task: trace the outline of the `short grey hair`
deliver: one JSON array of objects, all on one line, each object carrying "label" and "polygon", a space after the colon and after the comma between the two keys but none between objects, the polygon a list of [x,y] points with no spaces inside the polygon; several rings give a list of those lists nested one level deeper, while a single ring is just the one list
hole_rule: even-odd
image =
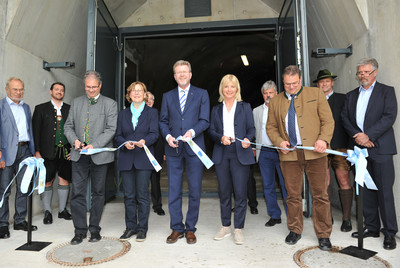
[{"label": "short grey hair", "polygon": [[86,72],[84,76],[84,83],[86,79],[87,78],[91,76],[94,76],[100,85],[101,81],[102,83],[102,78],[100,73],[94,70],[90,70],[86,71]]},{"label": "short grey hair", "polygon": [[148,91],[147,90],[147,95],[152,95],[154,100],[155,100],[155,96],[152,92]]},{"label": "short grey hair", "polygon": [[377,60],[374,58],[363,58],[358,62],[357,66],[357,70],[358,72],[358,67],[367,65],[371,65],[373,69],[373,71],[377,70],[379,67]]},{"label": "short grey hair", "polygon": [[263,91],[268,89],[270,88],[274,88],[274,89],[277,93],[277,87],[274,81],[270,80],[267,81],[262,85],[261,92],[263,95]]},{"label": "short grey hair", "polygon": [[182,65],[186,66],[184,65],[188,66],[189,70],[189,72],[192,72],[191,66],[190,62],[183,60],[178,60],[173,66],[173,72],[175,75],[175,68],[178,66],[182,66]]}]

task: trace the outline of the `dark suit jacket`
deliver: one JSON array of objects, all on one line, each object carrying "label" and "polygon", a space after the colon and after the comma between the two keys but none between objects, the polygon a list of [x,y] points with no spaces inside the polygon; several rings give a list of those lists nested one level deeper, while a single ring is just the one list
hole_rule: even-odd
[{"label": "dark suit jacket", "polygon": [[[137,141],[144,139],[147,147],[154,156],[154,145],[158,139],[159,135],[158,116],[158,111],[145,105],[144,109],[138,119],[138,123],[134,131],[133,129],[131,108],[127,108],[119,112],[118,117],[117,128],[114,140],[117,146],[119,146],[126,141],[130,140],[133,141]],[[147,157],[144,148],[135,147],[133,150],[129,150],[124,147],[121,148],[118,160],[118,170],[131,170],[133,165],[137,169],[149,169],[153,170],[153,167]]]},{"label": "dark suit jacket", "polygon": [[[162,104],[160,115],[160,129],[162,137],[165,139],[168,134],[175,138],[185,134],[188,130],[193,129],[195,132],[195,136],[192,140],[205,152],[204,134],[203,133],[209,126],[209,118],[210,110],[208,92],[205,90],[191,85],[190,87],[189,94],[186,101],[185,109],[182,114],[180,107],[178,87],[168,92],[163,95]],[[171,148],[166,142],[165,149],[165,155],[176,156],[181,154],[183,147],[185,147],[186,152],[191,155],[195,155],[188,145],[179,140],[178,154],[175,148]]]},{"label": "dark suit jacket", "polygon": [[[5,161],[6,166],[10,166],[14,164],[16,158],[18,147],[18,138],[19,132],[13,115],[10,107],[5,97],[0,102],[0,146],[2,154],[0,161]],[[33,156],[35,152],[34,147],[31,116],[30,108],[28,104],[24,103],[23,108],[25,112],[27,126],[27,130],[30,138],[29,143],[29,147],[30,151]]]},{"label": "dark suit jacket", "polygon": [[[46,158],[51,160],[55,158],[55,139],[56,135],[55,131],[57,127],[57,111],[54,107],[50,100],[49,102],[43,103],[36,106],[34,112],[32,119],[34,140],[35,142],[35,151],[39,151],[43,158]],[[62,104],[61,111],[64,122],[66,122],[69,113],[70,105],[65,103]]]},{"label": "dark suit jacket", "polygon": [[[255,135],[255,131],[253,115],[251,108],[249,104],[244,102],[237,102],[234,118],[234,126],[235,134],[236,138],[242,139],[246,138],[252,141]],[[214,143],[214,146],[212,158],[213,162],[217,165],[220,164],[223,158],[223,154],[225,145],[221,144],[221,139],[223,136],[224,127],[223,122],[223,102],[218,105],[213,107],[211,115],[211,122],[210,126],[209,131],[210,136]],[[240,163],[244,165],[249,165],[255,163],[255,159],[252,150],[251,146],[245,149],[242,147],[241,142],[237,141],[235,143],[237,153],[237,157]]]},{"label": "dark suit jacket", "polygon": [[329,97],[328,102],[332,112],[335,123],[334,131],[332,139],[330,144],[332,149],[347,148],[348,148],[349,141],[349,137],[347,134],[346,130],[344,129],[341,117],[341,113],[345,104],[346,96],[347,95],[335,92]]},{"label": "dark suit jacket", "polygon": [[[364,123],[364,132],[374,144],[375,147],[368,149],[369,154],[385,154],[392,155],[397,153],[393,125],[396,119],[397,113],[397,102],[394,89],[393,87],[376,82],[367,107]],[[356,122],[356,112],[357,102],[359,95],[359,87],[346,94],[346,103],[341,115],[344,127],[349,135],[351,137],[357,133],[362,132]],[[353,138],[351,140],[350,148],[352,148],[356,145],[359,147]]]}]

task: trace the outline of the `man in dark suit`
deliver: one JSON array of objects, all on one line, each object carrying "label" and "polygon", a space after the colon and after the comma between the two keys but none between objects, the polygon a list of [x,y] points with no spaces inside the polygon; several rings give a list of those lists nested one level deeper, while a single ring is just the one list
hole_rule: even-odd
[{"label": "man in dark suit", "polygon": [[327,179],[327,158],[325,151],[329,145],[334,131],[334,121],[326,98],[320,89],[313,87],[303,87],[300,69],[296,66],[292,65],[285,68],[283,72],[283,81],[285,92],[280,93],[270,101],[266,128],[268,136],[274,145],[284,149],[301,145],[314,147],[314,151],[298,149],[293,151],[283,150],[278,150],[283,175],[287,191],[287,221],[290,232],[284,241],[288,244],[293,245],[300,239],[303,228],[302,193],[303,172],[306,172],[313,198],[313,220],[315,232],[317,236],[320,249],[328,251],[332,248],[330,237],[332,229],[332,223],[330,209],[330,203],[327,191],[328,186]]},{"label": "man in dark suit", "polygon": [[[331,144],[332,149],[346,153],[348,146],[349,138],[343,126],[341,118],[341,113],[343,109],[345,101],[345,95],[333,91],[334,80],[337,76],[333,75],[329,70],[325,69],[319,71],[317,78],[314,82],[324,93],[327,99],[332,112],[335,123],[335,126]],[[328,155],[328,182],[330,185],[330,165],[334,168],[340,189],[339,194],[342,206],[342,219],[341,232],[348,232],[352,230],[351,217],[351,211],[353,196],[353,189],[350,183],[349,171],[351,167],[345,157],[331,154],[332,155]],[[329,187],[328,193],[331,198],[331,190]]]},{"label": "man in dark suit", "polygon": [[[192,75],[190,62],[180,60],[173,65],[174,77],[179,86],[163,95],[160,117],[160,129],[162,136],[169,143],[165,145],[165,152],[167,159],[167,163],[169,183],[169,210],[171,219],[170,224],[172,231],[171,235],[167,239],[166,243],[174,243],[185,234],[187,243],[191,244],[196,243],[195,228],[198,218],[200,201],[203,164],[197,156],[185,142],[175,140],[180,136],[186,138],[190,138],[203,150],[205,150],[204,136],[203,132],[209,127],[209,116],[210,112],[209,99],[207,91],[190,85],[190,80]],[[189,190],[189,205],[185,223],[183,225],[182,202],[182,190],[183,172],[186,167]]]},{"label": "man in dark suit", "polygon": [[[0,101],[0,144],[1,148],[0,153],[0,197],[2,197],[13,177],[17,173],[20,163],[26,158],[31,157],[34,153],[34,143],[32,129],[30,106],[22,101],[24,90],[24,84],[22,80],[18,78],[12,77],[7,80],[5,89],[7,94],[5,98]],[[25,220],[27,209],[27,194],[22,194],[20,190],[21,182],[27,167],[25,165],[17,176],[16,187],[14,225],[14,230],[21,230],[28,231],[28,224]],[[4,202],[0,210],[0,239],[10,238],[9,226],[9,206],[8,201],[11,190],[11,186],[7,191],[4,197]],[[37,230],[37,226],[31,226],[31,230]]]},{"label": "man in dark suit", "polygon": [[66,208],[69,191],[69,184],[71,180],[71,163],[69,156],[71,147],[67,139],[64,134],[64,125],[68,116],[70,105],[63,102],[65,91],[65,85],[60,82],[56,82],[51,85],[50,89],[51,101],[46,102],[36,106],[32,120],[35,145],[35,156],[38,158],[44,158],[44,164],[46,168],[46,185],[45,190],[41,195],[44,211],[44,215],[43,224],[50,224],[54,221],[51,212],[51,205],[53,190],[53,182],[57,172],[59,180],[58,187],[59,209],[58,218],[63,218],[67,220],[72,220],[72,217]]},{"label": "man in dark suit", "polygon": [[[117,103],[113,100],[100,94],[102,84],[100,74],[95,71],[87,71],[84,77],[86,95],[73,99],[68,118],[64,128],[64,133],[73,148],[71,152],[72,168],[72,179],[71,210],[75,231],[75,235],[71,242],[72,245],[80,244],[87,235],[88,229],[91,234],[90,242],[96,242],[101,240],[100,231],[101,229],[99,225],[105,201],[105,183],[108,164],[114,161],[114,152],[103,152],[92,155],[80,155],[80,149],[87,149],[109,147],[113,147],[113,138],[115,134],[118,114]],[[91,203],[89,225],[87,223],[87,208],[86,201],[88,180],[91,180]]]},{"label": "man in dark suit", "polygon": [[[378,73],[378,62],[373,58],[365,58],[360,60],[357,66],[357,77],[361,86],[348,93],[347,93],[345,106],[342,113],[343,124],[348,134],[352,137],[350,147],[357,145],[368,149],[367,168],[378,189],[377,191],[364,188],[363,205],[364,221],[365,225],[363,233],[363,237],[379,237],[380,230],[384,235],[384,240],[383,245],[384,249],[396,249],[396,244],[395,235],[398,231],[393,192],[393,186],[395,177],[394,170],[393,155],[397,153],[393,127],[397,114],[397,102],[394,88],[380,83],[375,80]],[[358,237],[358,233],[354,232],[351,237]],[[383,228],[380,229],[382,220]]]}]

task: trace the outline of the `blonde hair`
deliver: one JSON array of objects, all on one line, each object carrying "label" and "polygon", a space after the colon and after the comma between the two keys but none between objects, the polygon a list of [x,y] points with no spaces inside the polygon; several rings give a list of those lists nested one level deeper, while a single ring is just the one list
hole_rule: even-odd
[{"label": "blonde hair", "polygon": [[128,102],[131,103],[132,101],[130,97],[130,92],[134,89],[136,85],[140,85],[143,88],[144,92],[144,101],[147,101],[147,89],[146,85],[143,82],[137,81],[135,82],[134,82],[127,88],[127,92],[125,96]]},{"label": "blonde hair", "polygon": [[237,88],[237,92],[236,93],[235,98],[237,101],[238,102],[242,101],[241,93],[240,84],[236,76],[231,74],[226,74],[221,80],[219,87],[219,92],[220,96],[218,101],[221,102],[225,101],[224,100],[223,89],[224,87],[227,83],[232,82],[235,86]]}]

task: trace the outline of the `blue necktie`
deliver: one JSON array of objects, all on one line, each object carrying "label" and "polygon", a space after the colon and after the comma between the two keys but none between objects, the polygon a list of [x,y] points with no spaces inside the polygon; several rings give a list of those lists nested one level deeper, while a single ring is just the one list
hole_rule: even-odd
[{"label": "blue necktie", "polygon": [[186,99],[186,91],[184,90],[181,91],[183,94],[180,99],[180,103],[181,111],[183,112],[185,107]]},{"label": "blue necktie", "polygon": [[296,94],[292,94],[294,95],[291,95],[291,101],[290,106],[288,112],[288,124],[289,136],[289,140],[291,147],[293,147],[297,145],[296,129],[295,124],[296,113],[294,105],[294,101]]}]

